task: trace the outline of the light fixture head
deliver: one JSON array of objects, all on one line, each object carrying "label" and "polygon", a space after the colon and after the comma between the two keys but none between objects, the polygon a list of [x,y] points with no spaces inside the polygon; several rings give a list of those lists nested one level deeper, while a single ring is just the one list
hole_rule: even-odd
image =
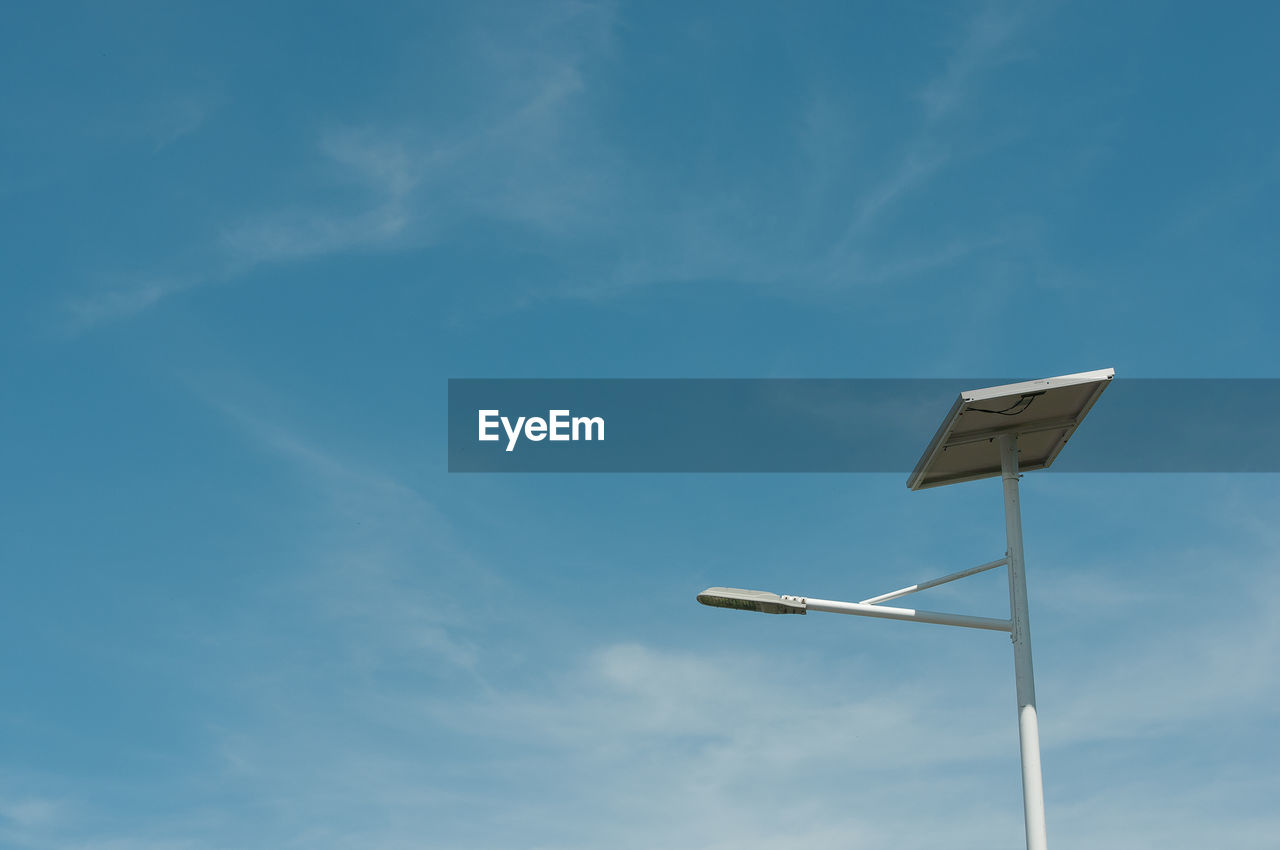
[{"label": "light fixture head", "polygon": [[765,591],[720,587],[711,587],[699,594],[696,599],[704,605],[774,614],[807,614],[807,607],[803,597],[785,596]]}]

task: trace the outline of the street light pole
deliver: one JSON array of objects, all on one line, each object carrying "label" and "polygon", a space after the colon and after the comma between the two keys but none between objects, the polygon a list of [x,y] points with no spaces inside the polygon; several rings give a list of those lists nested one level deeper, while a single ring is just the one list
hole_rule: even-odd
[{"label": "street light pole", "polygon": [[1000,436],[1000,453],[1003,484],[1011,616],[1012,624],[1011,636],[1014,652],[1026,838],[1027,850],[1046,850],[1047,844],[1041,763],[1028,608],[1019,496],[1018,439],[1016,433]]},{"label": "street light pole", "polygon": [[[1027,850],[1047,850],[1045,812],[1019,497],[1020,470],[1048,469],[1115,374],[1108,369],[964,392],[955,403],[908,479],[907,486],[914,490],[998,476],[1002,477],[1007,548],[1003,558],[865,599],[861,602],[843,602],[736,588],[712,587],[697,595],[698,601],[709,606],[776,614],[801,614],[817,611],[1009,632],[1013,643]],[[954,581],[1004,565],[1009,569],[1010,619],[999,619],[885,606],[878,604]]]}]

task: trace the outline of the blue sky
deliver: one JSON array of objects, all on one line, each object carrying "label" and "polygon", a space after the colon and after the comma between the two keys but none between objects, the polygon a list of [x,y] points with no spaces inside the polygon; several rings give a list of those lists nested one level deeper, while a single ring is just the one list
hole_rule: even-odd
[{"label": "blue sky", "polygon": [[[700,608],[692,596],[713,583],[855,600],[1001,555],[1000,488],[990,480],[911,494],[897,475],[448,475],[444,396],[448,377],[1039,377],[1111,366],[1127,377],[1275,377],[1277,139],[1272,5],[1086,4],[631,4],[556,2],[452,5],[72,4],[15,9],[0,34],[3,434],[0,737],[0,846],[26,850],[274,848],[703,848],[1016,846],[1022,832],[1011,652],[1000,634],[837,617],[764,618]],[[1026,477],[1024,509],[1050,840],[1059,846],[1264,846],[1276,836],[1279,500],[1273,475],[1044,475]],[[922,594],[920,606],[1003,617],[1007,598],[999,572]]]}]

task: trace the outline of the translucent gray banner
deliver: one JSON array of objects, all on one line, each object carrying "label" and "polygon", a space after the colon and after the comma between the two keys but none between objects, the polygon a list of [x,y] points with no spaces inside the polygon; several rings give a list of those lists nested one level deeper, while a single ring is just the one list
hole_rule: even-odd
[{"label": "translucent gray banner", "polygon": [[[961,391],[1009,383],[1019,379],[977,378],[969,379],[450,379],[448,389],[448,466],[450,472],[892,472],[908,474]],[[1102,396],[1054,465],[1053,470],[1079,472],[1280,472],[1280,379],[1116,379]]]}]

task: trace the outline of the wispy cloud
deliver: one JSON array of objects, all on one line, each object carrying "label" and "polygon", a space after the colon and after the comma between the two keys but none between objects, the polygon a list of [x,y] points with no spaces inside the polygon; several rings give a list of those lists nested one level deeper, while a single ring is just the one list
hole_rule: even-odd
[{"label": "wispy cloud", "polygon": [[27,831],[41,828],[54,822],[62,812],[62,806],[55,800],[16,793],[10,794],[6,788],[5,800],[0,806],[0,821],[16,832]]},{"label": "wispy cloud", "polygon": [[412,207],[412,195],[431,166],[431,157],[407,150],[401,141],[351,129],[332,130],[322,135],[317,146],[330,182],[350,189],[353,196],[350,205],[338,208],[303,206],[252,215],[223,231],[220,242],[230,268],[238,272],[266,263],[305,260],[357,249],[393,245],[416,217]]},{"label": "wispy cloud", "polygon": [[879,231],[902,206],[927,194],[936,178],[965,158],[951,138],[948,119],[976,102],[980,75],[1019,56],[1018,39],[1027,15],[993,4],[971,18],[940,73],[924,85],[918,98],[922,106],[914,128],[887,156],[890,166],[877,170],[852,152],[849,106],[817,95],[803,114],[797,148],[805,162],[794,190],[779,197],[740,191],[691,195],[674,186],[672,202],[628,222],[633,232],[643,234],[643,252],[624,254],[613,269],[586,284],[569,287],[569,295],[600,298],[649,284],[705,280],[726,280],[812,294],[897,282],[959,263],[1023,237],[1022,228],[991,222],[979,236],[948,235],[943,241],[924,239],[893,251],[882,246]]},{"label": "wispy cloud", "polygon": [[943,72],[925,85],[920,94],[927,121],[932,124],[946,119],[964,108],[971,98],[977,78],[984,72],[1017,58],[1020,54],[1016,46],[1015,37],[1026,20],[1025,9],[1015,6],[989,4],[970,20],[959,43],[948,59]]},{"label": "wispy cloud", "polygon": [[[870,184],[857,196],[844,231],[826,253],[827,276],[873,281],[913,274],[913,258],[887,261],[898,273],[868,275],[865,268],[873,254],[869,247],[877,224],[899,204],[926,191],[932,180],[956,161],[946,130],[946,119],[973,103],[978,73],[1008,61],[1023,23],[1022,14],[989,4],[967,23],[965,32],[945,63],[944,71],[924,85],[919,96],[924,108],[914,135],[904,141],[896,165]],[[960,243],[953,238],[941,251],[935,248],[926,253],[934,258],[919,265],[920,270],[948,264],[992,244],[990,237]]]},{"label": "wispy cloud", "polygon": [[[222,393],[192,384],[194,391],[273,463],[284,465],[298,477],[296,504],[288,508],[304,518],[295,538],[279,542],[291,554],[264,578],[254,600],[216,641],[232,652],[273,654],[284,647],[286,664],[260,679],[251,675],[233,686],[251,703],[291,700],[298,694],[406,672],[432,679],[458,680],[483,688],[471,614],[489,610],[483,599],[502,596],[506,583],[472,555],[434,502],[395,477],[322,446],[301,432]],[[287,636],[293,629],[325,636],[312,647],[293,649]],[[316,670],[324,670],[323,681],[316,681]]]},{"label": "wispy cloud", "polygon": [[[611,10],[605,5],[550,2],[471,36],[471,50],[462,67],[450,69],[470,94],[464,110],[438,123],[409,118],[385,124],[346,125],[335,123],[317,133],[313,150],[306,153],[320,195],[341,195],[336,201],[302,198],[292,204],[249,212],[219,229],[210,259],[200,264],[205,271],[192,275],[117,275],[94,291],[73,296],[64,301],[65,330],[74,333],[141,313],[184,291],[233,280],[265,264],[305,261],[358,250],[391,250],[431,243],[442,229],[459,228],[472,218],[510,222],[551,236],[563,236],[598,223],[604,204],[600,191],[608,181],[604,148],[583,147],[589,133],[578,102],[586,89],[581,66],[608,45]],[[197,127],[205,113],[193,107],[175,112],[160,144],[166,144]]]},{"label": "wispy cloud", "polygon": [[212,93],[189,92],[158,103],[146,118],[144,124],[147,135],[153,139],[154,151],[158,152],[199,131],[216,112],[223,102],[223,97]]},{"label": "wispy cloud", "polygon": [[91,105],[90,110],[101,110],[81,131],[127,143],[131,146],[147,148],[151,154],[158,154],[204,129],[227,103],[229,99],[218,85],[194,84],[183,87],[158,80],[163,89],[124,104],[100,102]]},{"label": "wispy cloud", "polygon": [[[933,179],[956,160],[942,125],[971,98],[980,72],[1006,60],[1016,41],[1021,18],[990,6],[971,21],[942,72],[923,88],[920,129],[903,143],[897,165],[871,180],[831,154],[826,134],[848,124],[839,107],[821,98],[805,114],[797,156],[808,159],[805,175],[783,198],[716,186],[672,187],[670,192],[648,191],[653,180],[601,133],[592,112],[587,67],[612,47],[613,12],[606,6],[549,3],[516,24],[480,29],[467,41],[466,66],[458,71],[472,96],[455,113],[425,121],[410,116],[391,124],[332,125],[317,136],[312,167],[320,184],[339,200],[305,201],[246,214],[221,229],[206,273],[184,276],[154,275],[69,299],[64,307],[73,333],[151,309],[172,295],[203,285],[231,281],[264,264],[305,261],[356,250],[398,250],[450,238],[470,221],[509,223],[556,249],[582,247],[596,264],[542,293],[542,297],[604,297],[654,283],[716,279],[813,291],[896,280],[962,261],[1004,240],[987,234],[967,240],[951,235],[943,246],[912,245],[906,255],[887,254],[874,237],[878,225],[901,204],[927,191]],[[765,208],[784,210],[783,227],[765,226]],[[827,242],[830,220],[846,220]]]},{"label": "wispy cloud", "polygon": [[63,315],[62,327],[65,332],[75,334],[101,324],[123,319],[145,311],[178,292],[199,285],[200,279],[189,279],[178,277],[144,277],[135,280],[123,281],[117,275],[102,291],[77,295],[66,299],[63,303]]}]

